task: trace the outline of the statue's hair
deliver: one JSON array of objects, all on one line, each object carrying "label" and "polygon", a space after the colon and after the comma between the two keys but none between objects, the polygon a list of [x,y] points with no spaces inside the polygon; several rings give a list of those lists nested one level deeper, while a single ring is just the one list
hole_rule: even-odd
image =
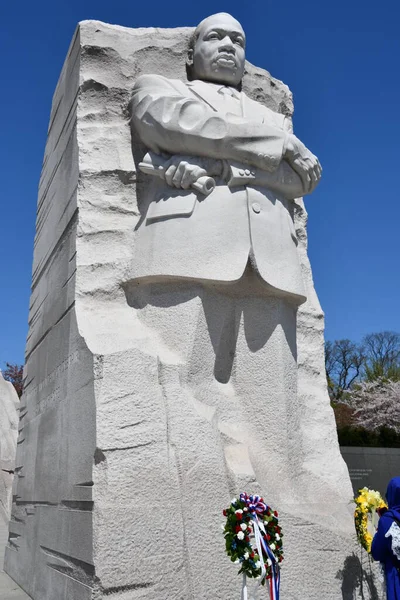
[{"label": "statue's hair", "polygon": [[214,17],[222,15],[227,16],[233,19],[239,23],[240,24],[233,16],[228,13],[224,12],[219,12],[221,13],[216,13],[207,17],[204,19],[198,24],[190,38],[188,46],[188,51],[193,50],[194,50],[195,44],[199,36],[201,28],[204,24],[205,22]]}]

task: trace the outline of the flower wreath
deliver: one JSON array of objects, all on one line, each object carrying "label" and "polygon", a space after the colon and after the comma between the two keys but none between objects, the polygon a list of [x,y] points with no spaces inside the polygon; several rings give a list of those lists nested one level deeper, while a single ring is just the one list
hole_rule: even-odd
[{"label": "flower wreath", "polygon": [[[226,552],[233,562],[241,564],[238,573],[251,578],[261,578],[261,584],[265,585],[267,579],[270,580],[270,590],[271,598],[279,598],[279,565],[283,560],[282,537],[282,530],[278,523],[278,512],[271,509],[260,496],[241,493],[239,499],[234,498],[228,508],[223,511],[223,515],[226,516],[226,523],[224,527],[224,534],[226,545]],[[255,548],[251,542],[252,537],[255,541]]]},{"label": "flower wreath", "polygon": [[371,530],[376,524],[376,518],[383,509],[388,508],[378,491],[371,490],[366,487],[359,490],[359,494],[355,499],[356,506],[354,514],[354,518],[358,541],[365,550],[370,554],[372,541],[372,536],[369,530],[369,524]]}]

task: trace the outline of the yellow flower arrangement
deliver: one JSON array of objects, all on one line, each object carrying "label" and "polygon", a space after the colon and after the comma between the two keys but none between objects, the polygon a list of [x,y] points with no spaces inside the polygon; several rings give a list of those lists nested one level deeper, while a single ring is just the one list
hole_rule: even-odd
[{"label": "yellow flower arrangement", "polygon": [[355,525],[358,541],[367,552],[370,553],[372,541],[373,538],[369,530],[369,523],[373,524],[376,513],[376,511],[388,507],[378,491],[371,490],[366,487],[359,490],[359,495],[355,498],[356,508],[354,514]]}]

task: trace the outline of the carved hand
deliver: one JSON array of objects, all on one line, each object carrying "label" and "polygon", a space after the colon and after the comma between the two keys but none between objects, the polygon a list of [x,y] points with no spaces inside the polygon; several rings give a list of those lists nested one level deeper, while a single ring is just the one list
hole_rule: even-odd
[{"label": "carved hand", "polygon": [[187,189],[201,177],[208,175],[213,176],[220,175],[222,171],[222,163],[218,160],[190,156],[174,155],[165,164],[165,179],[169,186],[178,188]]},{"label": "carved hand", "polygon": [[299,139],[294,135],[290,134],[286,144],[286,149],[284,153],[284,157],[301,178],[304,188],[308,193],[312,192],[321,178],[322,168],[317,157],[311,153]]}]

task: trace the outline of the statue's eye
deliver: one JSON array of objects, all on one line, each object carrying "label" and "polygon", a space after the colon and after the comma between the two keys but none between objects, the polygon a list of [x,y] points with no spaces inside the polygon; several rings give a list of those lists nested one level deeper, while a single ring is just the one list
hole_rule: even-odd
[{"label": "statue's eye", "polygon": [[207,39],[210,40],[218,40],[219,38],[219,34],[216,32],[212,32],[208,35]]},{"label": "statue's eye", "polygon": [[239,38],[241,37],[235,39],[235,43],[243,48],[244,46],[244,42],[243,38]]}]

